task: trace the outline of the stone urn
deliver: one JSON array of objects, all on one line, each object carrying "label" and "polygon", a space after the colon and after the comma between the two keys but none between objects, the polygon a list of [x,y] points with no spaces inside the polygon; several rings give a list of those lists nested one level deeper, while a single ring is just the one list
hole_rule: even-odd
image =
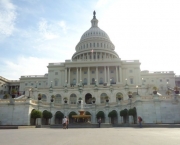
[{"label": "stone urn", "polygon": [[157,93],[157,91],[153,91],[153,94],[156,95]]}]

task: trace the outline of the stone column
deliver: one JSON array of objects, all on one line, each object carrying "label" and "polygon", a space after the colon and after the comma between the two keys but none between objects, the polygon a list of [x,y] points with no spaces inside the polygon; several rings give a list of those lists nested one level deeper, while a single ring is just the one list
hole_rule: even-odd
[{"label": "stone column", "polygon": [[80,80],[82,80],[82,75],[81,66],[80,69]]},{"label": "stone column", "polygon": [[79,83],[78,78],[78,67],[77,69],[77,73],[76,76],[77,74],[76,81],[76,85],[78,85],[78,81]]},{"label": "stone column", "polygon": [[106,65],[104,68],[104,78],[105,76],[104,81],[106,83],[107,83],[106,74]]},{"label": "stone column", "polygon": [[110,80],[109,71],[109,65],[108,67],[108,84],[110,84]]},{"label": "stone column", "polygon": [[70,76],[70,67],[69,69],[69,73],[68,84],[71,85]]},{"label": "stone column", "polygon": [[90,85],[90,68],[88,66],[88,85]]},{"label": "stone column", "polygon": [[119,65],[119,82],[122,83],[123,83],[122,78],[122,69]]},{"label": "stone column", "polygon": [[96,67],[96,84],[99,84],[98,75],[98,67]]},{"label": "stone column", "polygon": [[118,74],[117,65],[116,68],[116,85],[118,82]]},{"label": "stone column", "polygon": [[67,80],[67,68],[65,68],[65,84]]}]

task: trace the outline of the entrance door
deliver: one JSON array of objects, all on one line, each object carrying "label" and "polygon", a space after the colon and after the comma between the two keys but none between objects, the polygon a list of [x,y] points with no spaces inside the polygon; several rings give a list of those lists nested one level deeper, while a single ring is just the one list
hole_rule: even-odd
[{"label": "entrance door", "polygon": [[92,95],[89,93],[85,95],[85,103],[88,104],[92,104]]}]

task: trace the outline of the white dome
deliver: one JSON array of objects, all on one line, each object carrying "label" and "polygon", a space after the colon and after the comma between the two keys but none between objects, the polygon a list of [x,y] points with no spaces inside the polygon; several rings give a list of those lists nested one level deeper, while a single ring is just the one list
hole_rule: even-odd
[{"label": "white dome", "polygon": [[92,27],[84,33],[81,38],[80,41],[84,41],[83,40],[88,38],[97,37],[107,39],[110,41],[109,37],[106,33],[106,32],[102,30],[98,27]]},{"label": "white dome", "polygon": [[89,53],[92,52],[94,52],[96,55],[97,53],[97,59],[105,57],[110,58],[119,58],[118,54],[114,51],[115,47],[113,43],[111,41],[109,37],[105,31],[101,30],[98,26],[98,21],[95,16],[96,14],[94,10],[94,15],[92,20],[91,21],[91,28],[84,33],[81,38],[79,42],[76,46],[76,51],[72,57],[73,60],[82,59],[80,58],[87,59],[92,59]]}]

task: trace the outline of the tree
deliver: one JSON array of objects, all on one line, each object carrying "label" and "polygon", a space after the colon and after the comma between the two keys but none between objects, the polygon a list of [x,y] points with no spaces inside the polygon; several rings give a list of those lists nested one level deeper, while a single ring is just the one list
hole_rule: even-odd
[{"label": "tree", "polygon": [[48,119],[52,118],[53,114],[52,116],[52,113],[46,110],[44,111],[43,112],[43,118],[45,118],[46,122],[45,124],[48,125]]},{"label": "tree", "polygon": [[133,120],[135,124],[136,113],[137,115],[136,110],[136,108],[133,108],[128,110],[128,114],[129,116],[133,116]]},{"label": "tree", "polygon": [[9,94],[5,94],[3,97],[3,99],[8,99],[9,98]]},{"label": "tree", "polygon": [[120,116],[124,118],[124,119],[126,123],[126,118],[128,114],[128,110],[126,109],[120,111]]},{"label": "tree", "polygon": [[96,114],[96,118],[105,118],[104,112],[100,111]]},{"label": "tree", "polygon": [[91,115],[89,111],[87,111],[86,110],[85,115]]},{"label": "tree", "polygon": [[117,113],[114,109],[113,111],[109,112],[108,117],[114,118],[117,117]]},{"label": "tree", "polygon": [[75,112],[70,112],[69,114],[69,118],[73,119],[72,118],[72,115],[77,115],[77,113]]},{"label": "tree", "polygon": [[64,114],[62,112],[58,111],[57,113],[56,111],[55,118],[57,118],[59,121],[60,123],[60,119],[61,121],[64,116]]},{"label": "tree", "polygon": [[34,120],[34,124],[36,124],[36,120],[37,118],[41,118],[42,116],[42,112],[37,110],[33,110],[31,113],[31,118],[35,119]]}]

